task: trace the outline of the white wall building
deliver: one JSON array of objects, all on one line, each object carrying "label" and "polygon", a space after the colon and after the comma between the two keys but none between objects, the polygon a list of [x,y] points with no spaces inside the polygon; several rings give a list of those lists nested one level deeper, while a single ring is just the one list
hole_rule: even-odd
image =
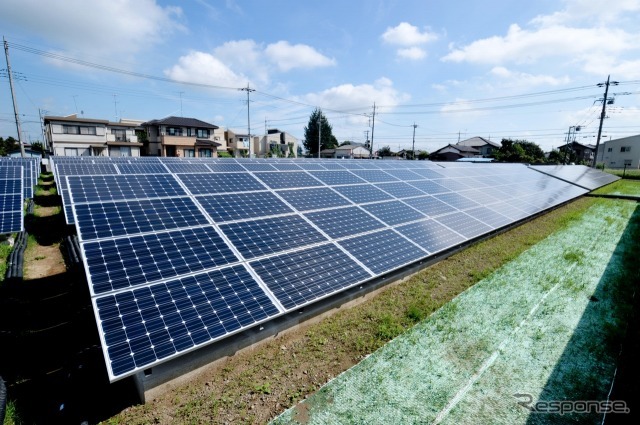
[{"label": "white wall building", "polygon": [[604,163],[606,168],[636,168],[640,168],[640,135],[637,135],[628,137],[610,140],[600,144],[598,149],[597,158],[597,163],[600,164]]}]

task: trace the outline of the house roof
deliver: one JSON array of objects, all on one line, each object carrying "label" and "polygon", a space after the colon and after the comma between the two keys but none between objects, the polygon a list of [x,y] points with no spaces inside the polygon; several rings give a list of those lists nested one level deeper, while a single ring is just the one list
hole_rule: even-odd
[{"label": "house roof", "polygon": [[109,124],[108,120],[93,119],[80,117],[79,119],[76,114],[65,116],[44,116],[44,122],[59,121],[67,122],[71,122],[101,124]]},{"label": "house roof", "polygon": [[575,145],[581,146],[581,147],[593,150],[595,150],[595,145],[588,144],[584,144],[577,142],[572,142],[568,144],[564,144],[560,146],[559,147],[559,148],[563,148],[568,146],[575,147]]},{"label": "house roof", "polygon": [[449,148],[454,149],[460,152],[465,152],[477,154],[480,151],[472,147],[461,145],[455,145],[449,144],[433,152],[432,155],[437,153],[445,149]]},{"label": "house roof", "polygon": [[500,148],[502,146],[499,144],[479,136],[471,138],[458,142],[456,146],[468,146],[476,148],[484,146],[489,145],[496,148]]},{"label": "house roof", "polygon": [[201,128],[218,129],[219,127],[215,125],[193,118],[169,116],[169,117],[158,120],[153,120],[146,122],[141,125],[146,126],[157,126],[161,125],[170,126],[186,127],[195,128]]}]

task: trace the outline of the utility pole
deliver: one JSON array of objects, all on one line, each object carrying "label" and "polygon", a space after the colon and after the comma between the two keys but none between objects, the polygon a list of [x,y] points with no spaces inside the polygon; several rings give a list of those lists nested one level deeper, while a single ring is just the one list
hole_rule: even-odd
[{"label": "utility pole", "polygon": [[181,117],[183,117],[183,111],[182,94],[185,92],[181,91],[179,92],[180,100],[180,107]]},{"label": "utility pole", "polygon": [[118,120],[117,99],[117,94],[113,94],[114,102],[115,120],[116,123]]},{"label": "utility pole", "polygon": [[10,88],[13,104],[17,134],[19,144],[22,157],[25,157],[25,153],[24,144],[22,140],[22,134],[17,103],[14,90],[12,72],[10,64],[8,43],[3,36],[3,41],[5,52],[5,57],[7,65],[7,70],[10,86]]},{"label": "utility pole", "polygon": [[620,84],[616,81],[610,82],[610,74],[607,79],[606,83],[602,83],[598,84],[598,88],[599,87],[605,86],[605,90],[604,97],[602,103],[602,109],[597,137],[596,146],[592,167],[595,168],[597,163],[597,156],[602,132],[603,122],[606,116],[606,107],[608,100],[607,98],[608,94],[608,90],[610,85],[616,85]]},{"label": "utility pole", "polygon": [[415,130],[417,126],[414,121],[413,128],[413,134],[412,149],[412,153],[414,161],[416,159],[415,148]]},{"label": "utility pole", "polygon": [[372,121],[371,140],[371,156],[373,159],[374,147],[374,140],[375,120],[375,114],[376,106],[374,101],[373,108]]},{"label": "utility pole", "polygon": [[42,134],[43,139],[42,140],[42,144],[44,151],[48,151],[48,145],[45,132],[43,120],[43,113],[45,114],[49,112],[47,110],[43,110],[39,108],[38,110],[39,112],[39,116]]},{"label": "utility pole", "polygon": [[254,154],[253,149],[253,145],[251,140],[250,121],[250,92],[256,91],[254,90],[256,89],[251,89],[248,83],[246,88],[240,88],[239,90],[248,92],[247,93],[247,128],[248,132],[247,136],[249,141],[249,158],[253,158]]},{"label": "utility pole", "polygon": [[319,132],[318,151],[318,159],[322,158],[321,157],[321,147],[322,121],[322,112],[320,108],[319,111],[318,120]]},{"label": "utility pole", "polygon": [[369,138],[369,130],[365,130],[364,132],[365,136],[365,148],[369,143],[369,148],[371,149]]}]

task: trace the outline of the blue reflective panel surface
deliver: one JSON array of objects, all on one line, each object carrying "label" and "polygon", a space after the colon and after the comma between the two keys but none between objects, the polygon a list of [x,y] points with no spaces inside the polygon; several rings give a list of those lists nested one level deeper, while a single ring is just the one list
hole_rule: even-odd
[{"label": "blue reflective panel surface", "polygon": [[399,179],[381,170],[354,170],[351,172],[366,181],[371,183],[386,182],[398,182]]},{"label": "blue reflective panel surface", "polygon": [[192,200],[186,197],[165,199],[143,200],[80,204],[75,205],[76,216],[80,239],[86,240],[157,231],[209,224],[207,218],[200,211]]},{"label": "blue reflective panel surface", "polygon": [[186,193],[172,175],[157,174],[155,175],[115,175],[73,176],[67,177],[69,184],[69,190],[74,203],[79,203],[148,198],[169,197],[184,196]]},{"label": "blue reflective panel surface", "polygon": [[230,163],[219,162],[221,163],[208,163],[207,166],[212,172],[241,172],[245,171],[244,166],[243,168],[240,164],[228,162]]},{"label": "blue reflective panel surface", "polygon": [[431,254],[447,249],[451,248],[465,241],[465,238],[446,227],[433,220],[426,220],[413,223],[403,226],[397,227],[396,230],[416,243],[426,250]]},{"label": "blue reflective panel surface", "polygon": [[329,188],[324,188],[311,189],[285,190],[276,192],[296,209],[299,211],[307,211],[317,209],[327,208],[350,205],[350,202]]},{"label": "blue reflective panel surface", "polygon": [[378,184],[375,186],[397,198],[403,198],[419,196],[424,195],[423,191],[419,190],[413,186],[403,182],[399,182],[395,183],[386,183]]},{"label": "blue reflective panel surface", "polygon": [[402,181],[421,180],[425,178],[409,170],[399,169],[387,169],[386,172]]},{"label": "blue reflective panel surface", "polygon": [[450,191],[449,189],[434,182],[429,180],[423,180],[419,181],[413,181],[409,182],[409,184],[419,189],[427,194],[434,194],[445,193]]},{"label": "blue reflective panel surface", "polygon": [[422,197],[407,199],[406,198],[405,202],[414,208],[418,210],[424,214],[431,217],[440,215],[456,211],[456,209],[432,196],[424,196]]},{"label": "blue reflective panel surface", "polygon": [[267,163],[252,163],[242,162],[242,166],[248,171],[276,171],[276,169],[269,164]]},{"label": "blue reflective panel surface", "polygon": [[340,241],[338,243],[367,267],[376,274],[381,274],[386,272],[416,261],[421,258],[426,257],[427,253],[391,229],[387,229],[382,231],[368,234]]},{"label": "blue reflective panel surface", "polygon": [[291,253],[266,258],[251,262],[250,266],[254,269],[283,306],[288,310],[304,305],[318,298],[329,295],[369,279],[371,275],[333,244],[326,244]]},{"label": "blue reflective panel surface", "polygon": [[231,192],[239,192],[263,190],[266,189],[261,183],[248,173],[210,173],[208,174],[179,174],[178,177],[192,194],[207,194]]},{"label": "blue reflective panel surface", "polygon": [[118,171],[122,174],[165,174],[170,172],[162,164],[144,163],[137,163],[133,164],[117,164]]},{"label": "blue reflective panel surface", "polygon": [[425,218],[425,216],[416,210],[405,204],[399,201],[391,201],[382,203],[363,205],[362,208],[389,225],[394,225]]},{"label": "blue reflective panel surface", "polygon": [[361,209],[357,207],[349,207],[337,209],[319,211],[317,212],[304,215],[323,231],[332,238],[339,238],[360,233],[362,233],[380,228],[384,226],[381,222],[372,217]]},{"label": "blue reflective panel surface", "polygon": [[137,289],[97,298],[96,303],[100,331],[104,339],[112,374],[116,377],[140,368],[148,367],[157,362],[189,349],[212,342],[224,336],[255,324],[279,313],[276,307],[243,266],[236,266]]},{"label": "blue reflective panel surface", "polygon": [[372,185],[354,185],[352,186],[343,186],[335,187],[334,189],[348,199],[357,204],[381,201],[392,199],[390,195],[383,191]]},{"label": "blue reflective panel surface", "polygon": [[246,193],[197,196],[197,200],[213,220],[220,222],[252,218],[264,216],[284,214],[294,212],[287,205],[271,192],[246,192]]},{"label": "blue reflective panel surface", "polygon": [[430,179],[441,178],[443,177],[443,175],[432,169],[411,169],[411,171],[419,175],[424,178]]},{"label": "blue reflective panel surface", "polygon": [[144,284],[158,280],[170,278],[238,261],[234,254],[212,227],[203,227],[176,231],[85,243],[82,244],[94,294],[98,294]]},{"label": "blue reflective panel surface", "polygon": [[305,172],[301,171],[299,172],[281,172],[275,173],[261,172],[254,173],[257,177],[273,189],[308,187],[324,186],[322,183]]},{"label": "blue reflective panel surface", "polygon": [[310,171],[309,173],[326,184],[329,185],[340,185],[361,183],[365,183],[365,181],[348,171],[344,170],[345,171]]},{"label": "blue reflective panel surface", "polygon": [[482,222],[494,228],[499,228],[512,223],[513,220],[486,207],[478,207],[465,211],[465,213]]},{"label": "blue reflective panel surface", "polygon": [[433,195],[434,197],[447,204],[457,209],[462,210],[479,206],[479,204],[457,193],[448,193],[444,194]]},{"label": "blue reflective panel surface", "polygon": [[10,193],[6,194],[0,194],[0,212],[17,211],[22,211],[22,198],[21,194],[13,194]]},{"label": "blue reflective panel surface", "polygon": [[224,224],[219,227],[245,258],[251,258],[321,242],[327,239],[301,217],[294,215],[284,216],[246,222]]},{"label": "blue reflective panel surface", "polygon": [[175,173],[192,173],[211,172],[210,168],[204,163],[168,163],[164,166],[169,169],[170,172]]},{"label": "blue reflective panel surface", "polygon": [[5,211],[0,213],[0,234],[4,234],[18,232],[22,231],[22,211]]},{"label": "blue reflective panel surface", "polygon": [[443,186],[450,190],[455,192],[467,189],[471,189],[472,187],[466,184],[460,179],[448,178],[444,179],[438,179],[434,181],[442,186]]},{"label": "blue reflective panel surface", "polygon": [[481,222],[462,212],[457,212],[435,218],[434,219],[468,238],[472,238],[490,232],[493,228]]}]

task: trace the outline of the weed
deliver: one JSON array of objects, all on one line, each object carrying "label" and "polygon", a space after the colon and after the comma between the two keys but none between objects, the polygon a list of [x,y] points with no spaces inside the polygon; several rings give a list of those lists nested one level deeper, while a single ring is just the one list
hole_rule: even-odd
[{"label": "weed", "polygon": [[271,394],[271,387],[269,382],[266,382],[262,384],[255,384],[253,388],[255,393],[262,394]]},{"label": "weed", "polygon": [[567,262],[573,263],[582,264],[582,260],[584,256],[583,252],[579,250],[569,250],[564,250],[563,257]]},{"label": "weed", "polygon": [[386,341],[390,340],[394,338],[404,331],[404,328],[398,323],[396,318],[390,314],[386,314],[382,316],[379,324],[377,328],[376,335],[380,340]]},{"label": "weed", "polygon": [[37,261],[42,260],[46,258],[46,256],[37,256],[33,259]]}]

